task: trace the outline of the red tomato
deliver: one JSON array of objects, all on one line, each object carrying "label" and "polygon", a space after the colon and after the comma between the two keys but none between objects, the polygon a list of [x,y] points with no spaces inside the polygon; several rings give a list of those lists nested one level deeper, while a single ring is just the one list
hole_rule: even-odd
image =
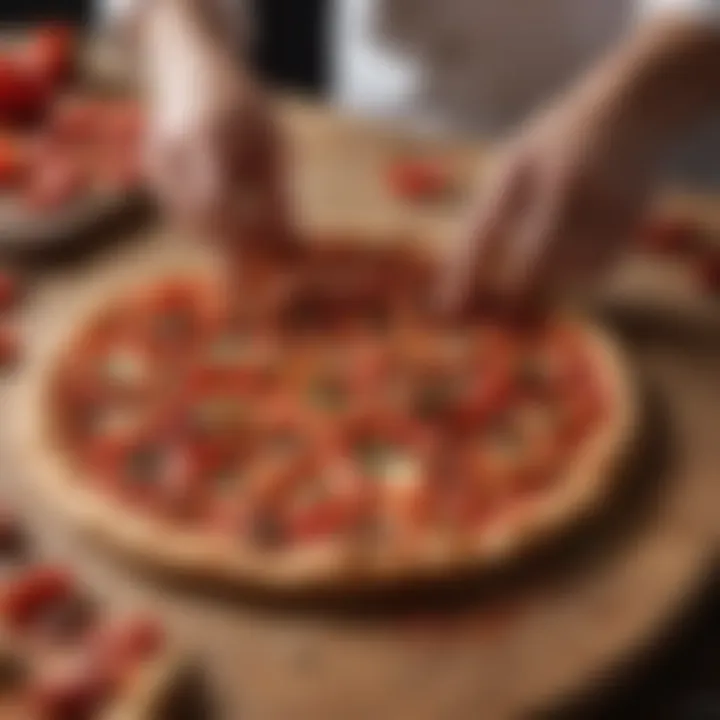
[{"label": "red tomato", "polygon": [[696,250],[700,233],[696,225],[687,219],[664,217],[656,217],[650,219],[641,229],[638,236],[638,241],[640,248],[650,253],[676,257],[686,256]]},{"label": "red tomato", "polygon": [[700,284],[704,291],[714,296],[720,297],[720,245],[706,251],[699,260],[698,273]]},{"label": "red tomato", "polygon": [[30,38],[21,57],[23,64],[32,74],[41,79],[54,88],[70,79],[74,67],[76,52],[76,34],[72,27],[62,24],[51,24],[39,28]]},{"label": "red tomato", "polygon": [[52,95],[51,88],[44,79],[29,71],[24,65],[13,58],[6,56],[0,56],[0,120],[12,123],[19,123],[31,121],[37,118],[47,109]]},{"label": "red tomato", "polygon": [[30,570],[13,582],[4,590],[4,595],[0,601],[3,616],[11,624],[21,628],[31,623],[36,614],[48,604],[70,596],[74,589],[74,581],[71,573],[64,569],[53,567],[38,567]]},{"label": "red tomato", "polygon": [[398,160],[388,168],[387,179],[391,192],[399,198],[412,201],[432,199],[441,196],[449,190],[451,184],[449,174],[443,166],[434,161],[420,159]]}]

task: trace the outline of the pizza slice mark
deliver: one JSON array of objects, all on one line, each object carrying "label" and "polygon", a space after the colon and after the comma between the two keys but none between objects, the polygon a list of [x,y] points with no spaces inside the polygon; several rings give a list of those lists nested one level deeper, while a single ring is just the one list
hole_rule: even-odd
[{"label": "pizza slice mark", "polygon": [[170,522],[192,523],[202,516],[208,498],[202,491],[208,474],[214,466],[210,456],[205,454],[203,446],[195,447],[181,439],[161,437],[151,437],[130,445],[121,455],[115,480],[116,484],[114,489],[126,501],[150,510]]},{"label": "pizza slice mark", "polygon": [[367,436],[361,439],[354,444],[352,451],[354,461],[362,471],[365,477],[382,486],[390,486],[396,488],[414,488],[421,482],[424,472],[422,459],[410,449],[402,444],[380,437]]},{"label": "pizza slice mark", "polygon": [[151,328],[151,332],[154,338],[164,345],[177,345],[189,340],[192,336],[195,326],[193,314],[191,308],[176,307],[165,309],[153,318]]},{"label": "pizza slice mark", "polygon": [[255,339],[249,331],[233,330],[227,330],[211,340],[207,348],[206,357],[211,365],[222,367],[233,367],[246,364],[255,364],[258,359],[257,345]]},{"label": "pizza slice mark", "polygon": [[147,418],[145,407],[123,403],[113,403],[109,402],[88,405],[80,409],[77,418],[77,426],[82,437],[89,441],[105,441],[120,440],[130,437],[142,427],[143,423]]},{"label": "pizza slice mark", "polygon": [[512,412],[508,412],[497,416],[486,426],[479,429],[475,437],[475,448],[486,471],[493,476],[500,476],[504,478],[511,476],[521,468],[526,456],[528,445],[527,438]]},{"label": "pizza slice mark", "polygon": [[144,442],[130,449],[124,461],[123,474],[124,479],[131,484],[143,487],[153,486],[159,482],[166,467],[167,457],[165,449],[158,443]]}]

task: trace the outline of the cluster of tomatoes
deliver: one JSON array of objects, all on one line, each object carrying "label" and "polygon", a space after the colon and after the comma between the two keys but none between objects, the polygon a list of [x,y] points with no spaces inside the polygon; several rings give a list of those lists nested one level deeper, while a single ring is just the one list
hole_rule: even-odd
[{"label": "cluster of tomatoes", "polygon": [[37,560],[21,522],[10,510],[0,506],[0,557],[5,575],[0,593],[0,623],[4,637],[3,672],[3,708],[14,700],[18,705],[11,717],[40,717],[54,720],[97,717],[109,707],[137,671],[166,651],[164,629],[154,618],[139,614],[125,617],[108,616],[98,602],[81,588],[70,570],[62,566],[45,564]]},{"label": "cluster of tomatoes", "polygon": [[47,25],[36,30],[22,43],[7,49],[0,57],[0,122],[14,124],[23,124],[39,120],[48,109],[60,89],[71,80],[74,72],[76,56],[76,41],[73,29],[64,25]]},{"label": "cluster of tomatoes", "polygon": [[708,231],[685,217],[657,214],[647,219],[637,236],[638,247],[643,251],[658,257],[666,258],[688,264],[692,269],[698,285],[703,292],[713,296],[720,296],[720,242]]},{"label": "cluster of tomatoes", "polygon": [[119,98],[88,97],[76,92],[70,94],[69,85],[73,81],[77,46],[72,30],[63,26],[47,26],[36,31],[23,43],[0,56],[0,191],[33,211],[57,210],[80,198],[105,192],[119,194],[133,190],[140,182],[139,149],[144,120],[136,102]]}]

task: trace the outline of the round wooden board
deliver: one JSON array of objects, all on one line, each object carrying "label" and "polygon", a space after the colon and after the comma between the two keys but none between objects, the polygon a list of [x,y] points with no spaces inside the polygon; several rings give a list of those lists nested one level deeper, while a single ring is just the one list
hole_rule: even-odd
[{"label": "round wooden board", "polygon": [[[72,560],[98,589],[118,605],[154,602],[182,637],[197,649],[209,668],[228,720],[409,718],[435,720],[523,717],[529,711],[556,705],[653,640],[703,584],[717,546],[720,510],[720,446],[717,442],[720,346],[718,329],[706,316],[691,324],[635,297],[615,297],[613,312],[638,372],[649,388],[647,432],[632,473],[623,479],[623,491],[585,527],[504,577],[469,579],[437,592],[413,590],[400,596],[367,598],[354,606],[272,606],[258,597],[210,597],[207,587],[194,594],[160,582],[113,561],[72,534],[38,493],[28,473],[32,464],[14,441],[13,419],[23,413],[23,366],[0,390],[0,478],[4,490],[24,508],[53,554]],[[414,209],[384,196],[377,180],[383,163],[398,146],[392,134],[374,132],[362,123],[342,123],[329,113],[292,104],[286,115],[298,148],[298,189],[305,221],[322,229],[356,229],[379,239],[408,234],[436,239],[446,238],[457,229],[458,205],[453,203]],[[93,297],[164,271],[213,262],[199,247],[151,230],[145,242],[113,250],[43,279],[26,303],[21,320],[31,356],[45,351],[63,332],[62,320]],[[448,151],[448,159],[471,178],[479,153],[458,147]],[[663,282],[663,298],[675,291]]]},{"label": "round wooden board", "polygon": [[[506,576],[466,580],[441,591],[412,591],[419,596],[366,597],[360,605],[270,608],[257,597],[230,603],[169,591],[168,586],[136,582],[129,568],[110,561],[67,532],[27,475],[32,463],[13,440],[13,423],[3,423],[0,448],[4,481],[16,480],[12,492],[28,511],[55,552],[74,559],[118,603],[137,597],[159,604],[188,642],[200,648],[229,707],[243,709],[243,718],[319,718],[352,717],[475,718],[480,707],[486,717],[504,718],[549,705],[575,691],[655,636],[700,586],[710,563],[718,524],[718,485],[710,481],[720,453],[706,422],[718,413],[712,402],[720,388],[716,371],[719,356],[694,356],[689,343],[681,349],[654,344],[646,353],[640,345],[633,356],[656,392],[651,393],[648,431],[633,473],[624,479],[625,489],[590,525]],[[29,353],[41,352],[64,332],[62,318],[90,299],[154,274],[212,262],[199,248],[162,234],[149,237],[146,243],[95,260],[90,274],[85,267],[46,281],[24,309]],[[12,418],[22,413],[22,367],[3,399],[3,416]],[[666,452],[673,447],[685,451],[680,455]]]}]

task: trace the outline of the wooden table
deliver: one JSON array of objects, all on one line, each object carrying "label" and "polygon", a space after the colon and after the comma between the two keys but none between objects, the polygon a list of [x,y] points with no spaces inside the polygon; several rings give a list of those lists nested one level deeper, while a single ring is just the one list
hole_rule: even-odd
[{"label": "wooden table", "polygon": [[[204,664],[229,720],[406,718],[436,720],[518,717],[533,709],[545,708],[582,689],[654,638],[700,587],[714,558],[720,521],[720,371],[720,315],[696,296],[682,272],[631,259],[598,304],[625,341],[643,385],[648,388],[646,432],[633,465],[616,496],[593,520],[514,570],[497,577],[472,579],[440,592],[412,592],[412,597],[368,598],[358,605],[272,606],[245,597],[219,597],[159,583],[111,559],[73,534],[34,491],[29,462],[12,438],[23,384],[22,366],[0,389],[0,478],[4,492],[23,509],[51,555],[67,559],[112,602],[122,606],[146,602],[163,612],[174,630]],[[441,153],[468,185],[480,159],[480,149],[468,145],[412,139],[298,103],[289,103],[285,113],[297,158],[297,191],[307,227],[359,229],[380,241],[409,232],[429,242],[440,242],[456,229],[462,197],[418,211],[391,199],[378,181],[385,159],[401,147]],[[41,272],[19,317],[31,355],[54,341],[72,307],[90,302],[111,284],[120,286],[171,266],[213,262],[205,250],[156,228],[142,230],[134,242],[104,248],[74,264]],[[716,222],[714,203],[696,198],[675,198],[712,225]]]}]

